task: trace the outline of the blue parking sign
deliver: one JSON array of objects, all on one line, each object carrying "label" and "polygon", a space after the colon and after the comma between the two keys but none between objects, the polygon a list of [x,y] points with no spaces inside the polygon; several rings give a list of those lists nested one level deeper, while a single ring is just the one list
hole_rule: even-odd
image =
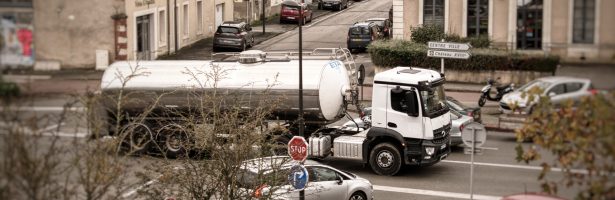
[{"label": "blue parking sign", "polygon": [[299,190],[303,190],[306,186],[308,182],[309,175],[307,169],[302,165],[298,164],[291,167],[289,177],[288,175],[288,180],[291,185],[296,189]]}]

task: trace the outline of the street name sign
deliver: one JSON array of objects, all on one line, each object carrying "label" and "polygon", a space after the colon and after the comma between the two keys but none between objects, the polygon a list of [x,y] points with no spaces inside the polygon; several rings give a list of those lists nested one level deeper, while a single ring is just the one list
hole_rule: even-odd
[{"label": "street name sign", "polygon": [[430,57],[444,58],[459,59],[469,59],[471,55],[469,52],[459,51],[451,51],[437,50],[433,50],[429,49],[427,54],[429,58]]},{"label": "street name sign", "polygon": [[307,170],[304,166],[300,164],[296,164],[291,167],[290,172],[288,178],[288,182],[297,190],[304,190],[308,182],[309,175]]},{"label": "street name sign", "polygon": [[438,42],[428,42],[428,48],[433,49],[450,50],[465,51],[469,50],[472,46],[470,44],[464,43],[456,43]]},{"label": "street name sign", "polygon": [[296,161],[303,162],[307,157],[307,144],[306,140],[302,137],[298,136],[295,136],[289,141],[288,146],[288,151],[289,155],[292,159]]}]

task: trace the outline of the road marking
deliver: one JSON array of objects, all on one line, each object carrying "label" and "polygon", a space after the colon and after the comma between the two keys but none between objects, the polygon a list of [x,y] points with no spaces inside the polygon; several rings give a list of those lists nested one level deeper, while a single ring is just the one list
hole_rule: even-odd
[{"label": "road marking", "polygon": [[64,108],[66,107],[39,106],[34,106],[30,107],[16,107],[0,108],[0,110],[5,111],[26,111],[45,112],[57,112],[66,110],[67,111],[79,111],[77,112],[85,111],[85,107],[72,107]]},{"label": "road marking", "polygon": [[[464,199],[470,199],[470,194],[466,193],[460,193],[440,191],[428,190],[417,189],[386,186],[377,185],[373,185],[373,189],[380,191],[393,192],[411,194],[416,194],[420,195],[433,196],[449,198]],[[478,194],[474,194],[472,199],[489,200],[497,200],[502,198],[497,196],[482,195]]]},{"label": "road marking", "polygon": [[[492,163],[474,162],[474,165],[482,166],[497,167],[509,168],[522,169],[533,170],[537,170],[541,171],[543,168],[540,166],[530,166],[520,165],[500,164]],[[465,164],[469,165],[472,163],[470,162],[465,161],[445,160],[440,161],[446,163]],[[574,173],[581,174],[588,174],[588,170],[574,169],[569,170]],[[551,171],[559,172],[563,172],[563,169],[559,168],[551,168]]]}]

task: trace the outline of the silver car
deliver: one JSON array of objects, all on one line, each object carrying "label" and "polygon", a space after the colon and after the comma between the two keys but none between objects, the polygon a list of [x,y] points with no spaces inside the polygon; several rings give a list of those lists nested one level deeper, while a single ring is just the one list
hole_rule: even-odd
[{"label": "silver car", "polygon": [[[242,163],[239,183],[240,182],[243,189],[253,194],[253,198],[290,199],[297,199],[300,192],[296,190],[288,183],[287,179],[291,167],[296,163],[287,156],[274,156],[254,159],[245,161]],[[307,160],[303,163],[308,172],[308,182],[305,191],[305,199],[312,200],[320,199],[363,200],[369,200],[373,199],[373,187],[370,181],[351,173],[339,170],[330,166],[326,165],[311,160]]]},{"label": "silver car", "polygon": [[466,115],[462,115],[462,114],[456,111],[451,109],[450,111],[451,115],[451,128],[450,133],[451,145],[459,145],[463,143],[461,137],[461,132],[466,125],[475,121],[472,117]]},{"label": "silver car", "polygon": [[536,104],[538,99],[537,97],[531,102],[529,102],[528,94],[523,97],[522,94],[535,87],[539,88],[543,91],[541,95],[549,96],[552,103],[556,105],[570,100],[577,101],[586,96],[589,96],[597,92],[593,87],[589,79],[558,76],[554,76],[552,77],[545,77],[534,80],[528,83],[516,90],[503,96],[500,102],[500,110],[504,113],[513,113],[513,105],[522,113],[531,113],[535,104]]}]

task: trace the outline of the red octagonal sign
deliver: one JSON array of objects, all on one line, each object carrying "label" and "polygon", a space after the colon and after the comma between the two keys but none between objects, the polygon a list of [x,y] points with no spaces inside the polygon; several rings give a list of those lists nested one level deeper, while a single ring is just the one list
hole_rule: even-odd
[{"label": "red octagonal sign", "polygon": [[307,144],[306,140],[302,137],[298,136],[295,136],[289,141],[288,146],[288,152],[291,158],[294,160],[302,162],[303,161],[307,158]]}]

